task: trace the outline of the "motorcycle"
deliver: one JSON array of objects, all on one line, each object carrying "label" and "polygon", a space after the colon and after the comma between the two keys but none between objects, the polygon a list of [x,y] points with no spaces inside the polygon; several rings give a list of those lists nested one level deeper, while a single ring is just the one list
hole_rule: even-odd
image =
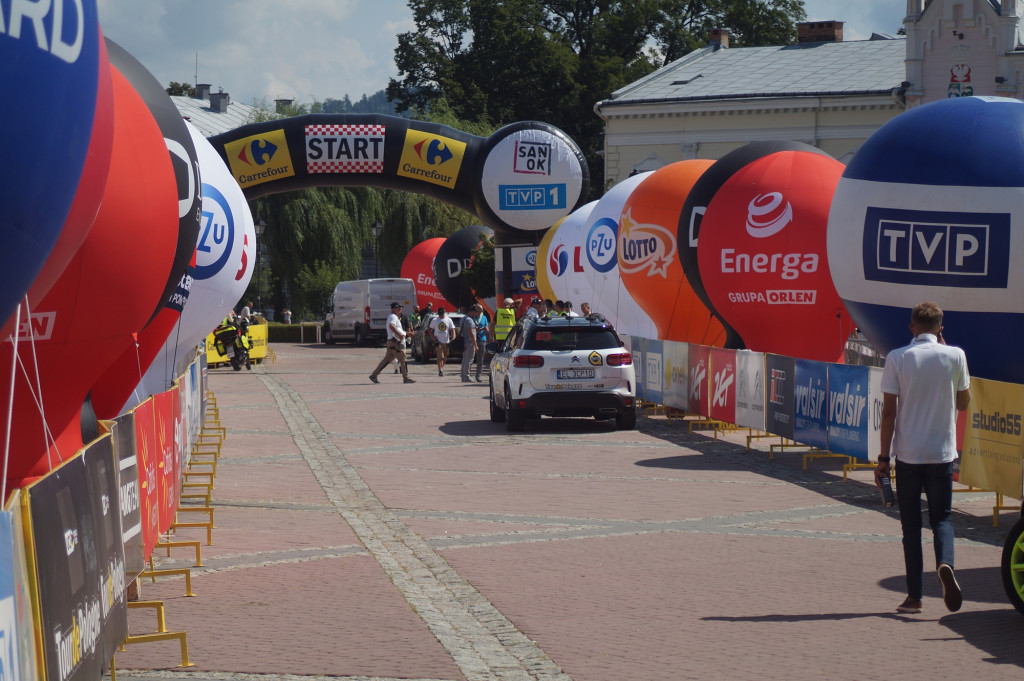
[{"label": "motorcycle", "polygon": [[249,356],[250,344],[247,332],[248,323],[243,322],[241,329],[227,319],[214,330],[214,338],[216,347],[219,353],[227,357],[234,371],[240,371],[243,363],[247,369],[251,371],[251,362]]}]

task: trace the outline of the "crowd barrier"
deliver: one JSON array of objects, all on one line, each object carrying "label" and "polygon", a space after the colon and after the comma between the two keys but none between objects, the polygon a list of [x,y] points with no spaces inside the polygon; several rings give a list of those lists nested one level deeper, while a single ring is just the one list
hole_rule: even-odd
[{"label": "crowd barrier", "polygon": [[[45,681],[96,681],[108,670],[115,651],[129,638],[127,586],[143,573],[161,536],[175,525],[179,496],[194,446],[198,442],[207,400],[205,355],[201,352],[169,390],[149,398],[116,420],[101,422],[103,433],[47,475],[9,495],[0,519],[0,679],[41,679]],[[184,653],[184,632],[169,634],[181,639]]]},{"label": "crowd barrier", "polygon": [[[808,458],[831,456],[848,457],[851,467],[869,466],[879,455],[882,401],[881,368],[822,362],[751,351],[715,348],[686,343],[632,337],[628,340],[637,376],[637,399],[723,423],[774,435],[807,449]],[[960,458],[957,482],[979,491],[995,492],[997,499],[992,518],[996,524],[998,511],[1020,508],[1002,505],[1002,497],[1024,498],[1024,433],[1021,426],[1024,409],[1024,385],[972,378],[969,410],[960,413],[957,430]]]},{"label": "crowd barrier", "polygon": [[[252,361],[261,362],[268,357],[268,323],[263,317],[253,316],[248,330],[248,334],[251,346],[249,356]],[[205,347],[207,364],[210,368],[229,363],[229,359],[218,351],[212,331],[205,339]]]}]

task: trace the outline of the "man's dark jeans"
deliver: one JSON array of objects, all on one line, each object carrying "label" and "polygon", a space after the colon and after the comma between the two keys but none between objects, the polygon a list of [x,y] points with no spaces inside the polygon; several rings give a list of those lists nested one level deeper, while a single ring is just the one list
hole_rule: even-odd
[{"label": "man's dark jeans", "polygon": [[920,497],[923,490],[927,499],[929,521],[932,529],[936,564],[945,563],[954,567],[954,536],[951,518],[953,463],[929,464],[908,464],[897,459],[895,467],[898,503],[902,527],[908,596],[915,599],[922,599],[923,584],[922,515]]}]

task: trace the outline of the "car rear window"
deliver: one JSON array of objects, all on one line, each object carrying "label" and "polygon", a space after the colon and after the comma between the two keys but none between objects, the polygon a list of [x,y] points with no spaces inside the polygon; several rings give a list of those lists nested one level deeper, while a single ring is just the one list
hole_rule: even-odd
[{"label": "car rear window", "polygon": [[611,329],[596,327],[578,327],[576,328],[538,328],[528,338],[524,347],[528,350],[591,350],[616,348],[621,346],[615,334]]}]

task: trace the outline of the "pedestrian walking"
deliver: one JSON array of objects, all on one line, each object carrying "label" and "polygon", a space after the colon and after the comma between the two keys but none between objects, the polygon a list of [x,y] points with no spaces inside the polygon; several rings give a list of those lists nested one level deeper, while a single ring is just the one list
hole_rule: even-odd
[{"label": "pedestrian walking", "polygon": [[896,609],[903,614],[922,612],[923,569],[921,492],[926,496],[929,520],[933,533],[933,544],[938,576],[942,586],[944,602],[949,611],[958,611],[962,604],[962,593],[954,573],[954,533],[952,523],[952,496],[953,468],[956,457],[956,411],[965,411],[970,401],[968,368],[963,350],[946,344],[942,334],[943,311],[936,304],[926,302],[913,307],[909,329],[914,337],[910,344],[892,351],[887,356],[881,383],[883,402],[880,428],[881,448],[875,473],[876,485],[890,476],[891,456],[895,457],[896,496],[901,520],[908,596]]},{"label": "pedestrian walking", "polygon": [[462,382],[472,382],[470,375],[470,370],[478,349],[477,329],[476,320],[474,316],[476,305],[464,307],[464,316],[460,325],[459,334],[463,340],[463,350],[460,376]]},{"label": "pedestrian walking", "polygon": [[438,376],[444,376],[444,369],[449,353],[449,345],[454,331],[451,320],[447,315],[444,307],[438,307],[437,316],[430,321],[428,331],[435,343],[435,349],[438,372]]},{"label": "pedestrian walking", "polygon": [[394,301],[391,305],[391,312],[386,322],[387,336],[386,346],[387,350],[384,357],[369,377],[370,381],[375,384],[379,383],[377,376],[394,360],[398,360],[398,367],[403,377],[403,383],[415,383],[415,379],[409,378],[403,343],[406,335],[401,319],[402,305]]},{"label": "pedestrian walking", "polygon": [[484,310],[482,305],[476,304],[474,307],[474,315],[477,327],[477,352],[475,377],[477,382],[482,382],[481,375],[484,362],[487,358],[485,348],[489,338],[490,323],[489,319]]}]

